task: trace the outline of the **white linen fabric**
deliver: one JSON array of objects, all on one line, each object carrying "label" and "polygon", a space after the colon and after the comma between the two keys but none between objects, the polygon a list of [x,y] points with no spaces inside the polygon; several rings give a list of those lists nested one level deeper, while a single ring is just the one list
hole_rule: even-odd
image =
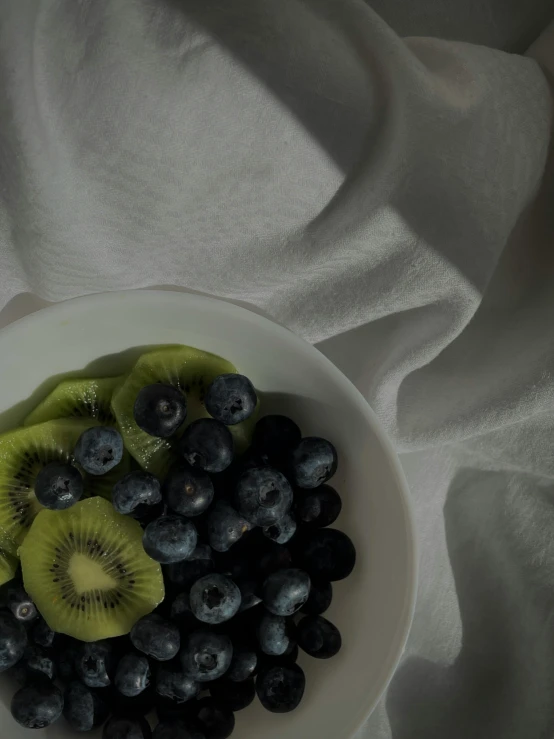
[{"label": "white linen fabric", "polygon": [[[441,18],[445,36],[511,49],[531,40],[549,20],[550,2],[490,2],[482,23],[483,3],[426,3],[377,3],[393,28],[361,0],[19,0],[4,0],[0,7],[0,304],[5,321],[42,303],[98,291],[169,284],[244,303],[285,324],[319,346],[356,383],[374,407],[400,451],[414,497],[421,548],[421,578],[415,622],[404,659],[383,701],[359,734],[365,739],[545,739],[554,735],[554,337],[554,169],[549,162],[553,102],[547,74],[534,59],[460,41],[401,37],[393,30],[440,33]],[[554,42],[552,31],[535,53],[547,64]],[[470,33],[472,6],[482,8]]]}]

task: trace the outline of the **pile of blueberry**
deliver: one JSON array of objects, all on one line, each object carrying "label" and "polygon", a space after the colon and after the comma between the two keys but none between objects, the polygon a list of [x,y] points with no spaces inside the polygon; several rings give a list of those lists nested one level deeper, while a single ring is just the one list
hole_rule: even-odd
[{"label": "pile of blueberry", "polygon": [[[299,648],[312,657],[326,659],[335,656],[342,646],[338,628],[322,616],[332,603],[332,582],[348,577],[354,568],[356,553],[349,537],[330,527],[341,512],[341,498],[327,483],[337,470],[337,453],[330,441],[316,437],[303,438],[297,424],[283,415],[266,416],[257,423],[249,451],[236,458],[228,426],[246,420],[257,408],[256,392],[248,379],[240,375],[223,375],[215,380],[206,393],[205,404],[211,417],[192,422],[176,442],[181,459],[162,483],[147,471],[134,470],[117,483],[112,494],[115,509],[140,521],[144,529],[143,542],[146,552],[163,566],[167,595],[156,611],[138,620],[129,636],[86,644],[50,631],[23,590],[11,587],[7,610],[0,611],[0,671],[16,663],[17,678],[25,685],[13,699],[12,714],[21,724],[37,728],[61,713],[75,730],[87,731],[104,723],[103,739],[225,739],[234,731],[234,713],[248,707],[257,696],[266,710],[279,713],[295,710],[303,696],[306,676],[297,662]],[[135,421],[148,434],[169,439],[184,422],[187,400],[171,386],[156,384],[142,389],[135,404]],[[100,448],[105,441],[118,457],[119,445],[93,428],[76,456],[85,469],[105,464]],[[144,716],[155,710],[159,722],[152,732]],[[44,497],[61,494],[46,480]],[[63,695],[53,681],[57,677],[65,683]]]}]

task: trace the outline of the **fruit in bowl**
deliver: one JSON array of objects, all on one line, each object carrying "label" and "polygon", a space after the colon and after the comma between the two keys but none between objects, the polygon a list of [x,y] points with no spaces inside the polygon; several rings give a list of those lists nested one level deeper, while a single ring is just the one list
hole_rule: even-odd
[{"label": "fruit in bowl", "polygon": [[[26,728],[46,728],[63,716],[77,732],[103,726],[104,739],[118,739],[126,733],[139,739],[151,736],[142,708],[125,706],[125,700],[138,698],[151,686],[161,707],[153,736],[228,737],[235,728],[235,712],[246,709],[257,697],[266,711],[283,714],[297,709],[303,698],[307,678],[297,663],[299,648],[312,657],[326,659],[337,655],[343,643],[339,628],[321,615],[332,604],[331,582],[347,578],[355,567],[356,551],[348,535],[326,527],[334,523],[343,507],[339,493],[328,484],[340,464],[334,444],[318,436],[305,437],[293,419],[279,414],[266,415],[256,423],[263,406],[252,382],[221,358],[184,345],[144,353],[121,380],[65,380],[30,414],[24,427],[0,436],[0,480],[0,531],[4,552],[7,609],[0,612],[0,670],[12,670],[20,684],[11,701],[12,718]],[[200,546],[214,562],[211,570],[180,585],[162,567],[191,564]],[[74,640],[70,668],[66,672],[68,653],[55,647],[64,637]],[[309,602],[313,583],[319,613],[311,616]],[[24,628],[37,618],[44,627],[35,633]],[[112,688],[112,707],[103,698],[103,690]],[[197,697],[203,689],[211,693],[210,699]],[[20,559],[20,576],[13,556]],[[173,721],[163,714],[171,708]],[[47,629],[48,648],[42,647]]]},{"label": "fruit in bowl", "polygon": [[[317,736],[321,739],[352,736],[375,704],[391,676],[403,647],[411,618],[415,589],[415,561],[411,517],[405,485],[394,452],[367,404],[342,375],[312,347],[283,328],[235,306],[195,296],[167,292],[141,291],[81,298],[37,313],[0,332],[0,430],[9,433],[41,405],[41,415],[28,421],[31,428],[46,424],[86,424],[77,435],[94,426],[116,427],[115,415],[92,387],[66,398],[60,380],[81,390],[88,377],[106,376],[115,388],[143,355],[187,344],[230,359],[254,385],[261,404],[255,416],[229,427],[235,451],[248,469],[259,462],[250,448],[254,430],[271,438],[272,422],[262,423],[265,416],[283,415],[293,420],[288,432],[297,445],[299,436],[328,438],[338,450],[338,469],[329,484],[341,495],[338,513],[334,496],[308,489],[300,510],[297,484],[293,484],[294,511],[273,525],[254,527],[238,510],[233,496],[224,490],[235,465],[222,472],[206,473],[195,466],[187,477],[196,492],[182,509],[170,511],[193,522],[199,540],[189,560],[160,565],[164,576],[165,599],[153,612],[166,623],[178,625],[182,653],[187,635],[199,631],[227,635],[230,621],[214,625],[198,621],[190,609],[190,589],[197,580],[213,572],[236,582],[241,594],[236,633],[232,634],[233,654],[230,670],[210,685],[211,698],[203,685],[192,705],[203,712],[205,734],[208,720],[229,727],[234,711],[235,734],[243,739]],[[170,695],[190,692],[179,656],[160,662],[129,646],[128,635],[97,640],[114,646],[104,665],[112,683],[105,688],[88,688],[74,667],[83,657],[82,641],[53,632],[39,615],[23,628],[38,649],[0,677],[0,729],[13,739],[23,739],[28,733],[9,714],[12,696],[28,668],[48,670],[48,654],[56,654],[55,687],[81,685],[64,690],[64,713],[74,718],[79,696],[86,695],[82,727],[93,728],[111,713],[110,726],[138,731],[145,726],[137,716],[159,717],[164,733],[191,717]],[[257,648],[259,628],[253,615],[261,601],[258,581],[282,569],[306,569],[294,544],[294,526],[308,532],[341,530],[356,544],[357,562],[349,578],[324,585],[312,577],[309,597],[300,617],[321,615],[340,630],[343,644],[331,663],[310,657],[298,644],[297,616],[283,617],[268,612],[266,621],[284,619],[285,655],[267,655]],[[119,500],[124,518],[137,521],[143,531],[163,514],[173,456],[189,421],[209,417],[193,390],[187,396],[187,419],[172,438],[141,437],[137,454],[160,450],[160,469],[140,464],[128,452],[115,470],[106,494],[103,475],[83,474],[83,493],[76,504],[60,512],[63,517],[97,495]],[[303,696],[296,710],[277,714],[267,711],[259,699],[251,699],[260,675],[281,660],[287,670],[291,657],[306,676]],[[122,696],[110,674],[126,654],[145,656],[150,670],[149,685],[137,696]],[[44,732],[51,739],[69,739],[75,732],[62,717]],[[240,555],[249,536],[261,543],[264,555],[253,558]],[[88,654],[93,679],[102,679],[102,650]],[[16,567],[20,540],[6,558],[7,573]],[[280,454],[270,453],[263,462],[281,472]],[[21,593],[12,603],[15,610],[32,612]],[[177,496],[183,477],[175,476],[172,495]],[[58,398],[42,403],[59,384]],[[114,485],[130,476],[116,497]],[[167,375],[150,383],[173,384]],[[213,375],[233,373],[228,364]],[[235,690],[230,675],[243,678]],[[58,408],[61,392],[66,410]],[[165,482],[157,489],[152,479]]]}]

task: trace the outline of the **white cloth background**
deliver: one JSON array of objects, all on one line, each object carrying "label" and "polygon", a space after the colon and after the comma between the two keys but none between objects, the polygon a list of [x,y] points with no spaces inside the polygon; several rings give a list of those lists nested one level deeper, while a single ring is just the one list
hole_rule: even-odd
[{"label": "white cloth background", "polygon": [[[5,0],[0,6],[0,304],[3,322],[43,303],[95,291],[171,284],[252,305],[316,343],[354,380],[379,414],[401,453],[414,498],[422,548],[421,580],[416,617],[405,658],[382,703],[359,735],[365,739],[544,739],[554,736],[554,289],[554,175],[548,164],[553,103],[546,75],[534,60],[499,50],[523,51],[553,17],[551,3],[538,0],[472,2],[374,2],[387,22],[361,0],[60,0]],[[396,33],[440,34],[446,38],[402,38]],[[553,34],[542,43],[544,59],[554,47]]]}]

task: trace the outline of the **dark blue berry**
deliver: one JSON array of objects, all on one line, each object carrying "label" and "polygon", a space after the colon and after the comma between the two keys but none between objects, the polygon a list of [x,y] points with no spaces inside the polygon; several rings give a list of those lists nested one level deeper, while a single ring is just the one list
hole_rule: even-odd
[{"label": "dark blue berry", "polygon": [[232,435],[225,425],[214,419],[204,418],[195,421],[187,427],[179,443],[179,450],[187,463],[192,467],[200,469],[210,473],[218,473],[226,469],[232,463],[234,452],[234,444]]},{"label": "dark blue berry", "polygon": [[298,496],[296,503],[296,514],[299,521],[315,528],[319,528],[328,526],[335,522],[341,512],[342,506],[341,498],[334,488],[327,485],[323,485],[319,487]]},{"label": "dark blue berry", "polygon": [[159,518],[147,525],[143,535],[143,546],[147,554],[153,559],[164,564],[168,564],[182,561],[188,558],[193,552],[197,543],[197,532],[193,523],[177,515],[168,515]]},{"label": "dark blue berry", "polygon": [[255,428],[252,446],[256,453],[272,465],[279,467],[283,464],[290,452],[301,440],[301,431],[295,422],[283,415],[269,415],[259,420]]},{"label": "dark blue berry", "polygon": [[159,661],[169,660],[176,656],[180,647],[180,635],[177,626],[156,614],[148,614],[137,621],[131,630],[130,635],[131,642],[136,649]]},{"label": "dark blue berry", "polygon": [[223,676],[230,666],[233,654],[233,647],[230,638],[223,634],[205,631],[195,631],[186,636],[180,655],[183,671],[197,682],[209,682]]},{"label": "dark blue berry", "polygon": [[301,609],[303,613],[314,616],[320,615],[328,610],[331,604],[333,596],[332,583],[323,581],[317,582],[312,582],[310,593],[308,599]]},{"label": "dark blue berry", "polygon": [[208,474],[199,469],[183,464],[174,467],[170,472],[164,484],[164,497],[169,507],[174,511],[182,515],[191,517],[200,515],[211,505],[214,495],[214,486]]},{"label": "dark blue berry", "polygon": [[142,387],[137,396],[134,406],[134,417],[138,426],[149,435],[161,438],[168,438],[175,434],[185,420],[187,413],[187,405],[185,395],[172,385],[158,383]]},{"label": "dark blue berry", "polygon": [[221,500],[215,502],[208,513],[208,533],[210,546],[217,552],[226,552],[235,544],[247,533],[252,529],[252,525],[233,508],[227,503]]},{"label": "dark blue berry", "polygon": [[230,682],[224,679],[210,683],[210,692],[218,707],[234,712],[242,710],[249,706],[253,701],[256,695],[255,686],[255,682],[253,677],[241,682]]},{"label": "dark blue berry", "polygon": [[157,725],[153,732],[152,739],[206,739],[206,735],[195,728],[188,726],[183,718],[175,718],[171,720],[163,721]]},{"label": "dark blue berry", "polygon": [[37,621],[33,626],[31,631],[32,639],[36,644],[45,648],[52,647],[56,634],[40,616]]},{"label": "dark blue berry", "polygon": [[162,498],[160,482],[155,476],[147,472],[140,470],[136,470],[129,473],[116,483],[113,489],[112,496],[112,502],[115,510],[124,515],[136,513],[140,506],[152,506],[161,502]]},{"label": "dark blue berry", "polygon": [[239,424],[247,419],[254,413],[257,403],[257,396],[253,385],[247,377],[239,374],[224,374],[215,378],[207,390],[205,397],[205,407],[209,414],[215,419],[227,425]]},{"label": "dark blue berry", "polygon": [[40,678],[32,681],[26,686],[17,691],[11,701],[11,713],[15,720],[25,728],[34,729],[44,728],[52,724],[60,717],[63,707],[63,697],[61,691],[49,680],[45,678]]},{"label": "dark blue berry", "polygon": [[218,624],[229,620],[234,617],[239,610],[241,603],[241,592],[233,581],[221,574],[212,573],[198,580],[192,587],[190,593],[190,605],[193,613],[199,621],[211,624]]},{"label": "dark blue berry", "polygon": [[37,619],[39,615],[36,606],[30,597],[22,587],[16,586],[8,588],[7,599],[7,603],[8,607],[15,619],[23,624],[28,625]]},{"label": "dark blue berry", "polygon": [[28,643],[26,631],[22,623],[15,619],[10,612],[2,610],[0,613],[0,672],[7,670],[15,665],[23,656]]},{"label": "dark blue berry", "polygon": [[270,526],[283,518],[290,510],[293,500],[293,490],[285,476],[279,471],[269,467],[247,469],[239,479],[236,490],[236,502],[238,511],[253,525],[265,527]]},{"label": "dark blue berry", "polygon": [[335,581],[342,580],[350,575],[355,565],[356,555],[354,546],[348,536],[342,532],[334,529],[320,529],[310,533],[299,543],[297,553],[297,562],[304,569],[316,580]]},{"label": "dark blue berry", "polygon": [[296,664],[290,665],[276,665],[263,668],[258,675],[256,682],[256,691],[263,706],[269,711],[276,713],[285,713],[296,709],[302,700],[305,688],[305,676],[303,670]]},{"label": "dark blue berry", "polygon": [[78,681],[72,681],[66,687],[64,693],[64,704],[63,713],[64,717],[69,724],[75,731],[84,732],[89,731],[103,724],[109,714],[109,707],[106,701],[98,694]]},{"label": "dark blue berry", "polygon": [[266,654],[272,656],[282,656],[294,648],[295,642],[292,633],[293,624],[284,617],[265,612],[258,626],[257,634],[261,650]]},{"label": "dark blue berry", "polygon": [[55,662],[53,658],[53,654],[42,647],[35,645],[29,645],[26,649],[23,657],[17,666],[24,672],[26,679],[40,675],[52,680],[56,677],[57,670]]},{"label": "dark blue berry", "polygon": [[53,510],[61,510],[69,508],[81,498],[84,488],[83,479],[80,472],[70,464],[52,462],[41,469],[36,477],[34,489],[35,495],[39,503],[46,508]]},{"label": "dark blue berry", "polygon": [[137,718],[112,716],[104,726],[102,739],[151,739],[152,733],[148,722],[143,717]]},{"label": "dark blue berry", "polygon": [[283,545],[290,541],[296,532],[297,528],[296,520],[288,513],[285,517],[269,526],[263,528],[263,532],[266,537],[277,544]]},{"label": "dark blue berry", "polygon": [[195,707],[194,719],[200,730],[207,739],[228,739],[234,731],[235,725],[235,718],[233,712],[220,705],[210,698],[202,698]]},{"label": "dark blue berry", "polygon": [[233,656],[230,667],[225,675],[225,679],[234,682],[242,682],[252,677],[256,671],[258,663],[258,658],[257,651],[252,647],[244,643],[234,643]]},{"label": "dark blue berry", "polygon": [[264,582],[262,592],[262,599],[267,610],[278,616],[291,616],[299,610],[308,600],[311,584],[309,575],[302,570],[290,568],[278,571],[268,576]]},{"label": "dark blue berry", "polygon": [[119,432],[111,427],[97,426],[82,432],[74,451],[76,462],[89,474],[98,476],[106,474],[121,462],[124,450],[123,440]]},{"label": "dark blue berry", "polygon": [[178,666],[174,665],[162,666],[156,671],[156,692],[161,696],[177,703],[184,703],[196,697],[200,691],[200,685],[194,680],[183,672],[180,663]]},{"label": "dark blue berry", "polygon": [[122,657],[118,664],[115,672],[114,683],[117,690],[123,695],[129,697],[133,697],[141,694],[149,684],[150,680],[150,668],[148,660],[145,656],[134,653],[128,653]]},{"label": "dark blue berry", "polygon": [[342,639],[339,631],[331,622],[321,616],[307,616],[298,623],[297,632],[299,646],[312,657],[323,659],[327,659],[336,655],[342,647]]},{"label": "dark blue berry", "polygon": [[167,569],[167,573],[170,581],[176,585],[185,588],[189,588],[195,581],[208,574],[214,571],[215,567],[212,549],[209,545],[199,544],[188,558],[187,560],[170,565]]},{"label": "dark blue berry", "polygon": [[338,463],[336,448],[328,441],[318,437],[306,437],[292,450],[290,458],[290,472],[295,485],[301,488],[310,489],[318,487],[326,482],[335,474]]},{"label": "dark blue berry", "polygon": [[111,675],[114,664],[114,658],[112,644],[107,640],[87,643],[81,643],[75,658],[75,667],[77,674],[84,684],[92,688],[99,688],[111,685]]}]

